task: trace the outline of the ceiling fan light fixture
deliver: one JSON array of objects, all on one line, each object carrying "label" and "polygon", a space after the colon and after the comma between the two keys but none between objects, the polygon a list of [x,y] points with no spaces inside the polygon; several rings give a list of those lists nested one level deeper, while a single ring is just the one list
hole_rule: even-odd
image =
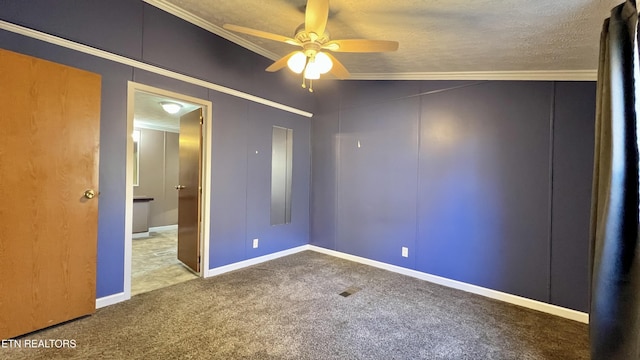
[{"label": "ceiling fan light fixture", "polygon": [[309,62],[306,67],[304,73],[304,78],[311,80],[316,80],[320,78],[320,70],[318,65],[314,62]]},{"label": "ceiling fan light fixture", "polygon": [[296,28],[293,38],[259,30],[231,24],[224,24],[223,28],[229,30],[261,38],[297,46],[302,48],[302,51],[293,51],[277,60],[265,69],[269,72],[275,72],[287,67],[296,74],[303,74],[302,87],[306,89],[306,83],[309,79],[309,91],[312,92],[312,80],[319,79],[321,75],[330,72],[337,78],[342,80],[349,77],[349,73],[339,60],[332,56],[330,52],[365,53],[398,51],[398,42],[383,40],[351,39],[332,40],[330,35],[326,28],[330,13],[329,0],[307,0],[307,5],[304,10],[305,15],[304,22]]},{"label": "ceiling fan light fixture", "polygon": [[314,62],[318,68],[319,73],[321,74],[325,74],[331,70],[333,66],[333,63],[329,56],[323,52],[318,52],[315,57]]},{"label": "ceiling fan light fixture", "polygon": [[180,110],[182,107],[182,105],[176,103],[170,102],[162,102],[160,103],[164,111],[165,111],[170,114],[175,114],[180,111]]},{"label": "ceiling fan light fixture", "polygon": [[307,63],[307,58],[305,54],[301,51],[297,51],[293,56],[291,56],[287,62],[287,64],[290,70],[297,74],[299,74],[303,72]]}]

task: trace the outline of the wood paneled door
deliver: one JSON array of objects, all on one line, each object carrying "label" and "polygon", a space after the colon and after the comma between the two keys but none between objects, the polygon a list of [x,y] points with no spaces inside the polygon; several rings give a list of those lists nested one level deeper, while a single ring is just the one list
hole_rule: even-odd
[{"label": "wood paneled door", "polygon": [[7,339],[95,312],[98,197],[98,170],[101,78],[96,74],[0,49],[0,176],[0,339]]},{"label": "wood paneled door", "polygon": [[179,154],[179,180],[180,184],[176,187],[179,191],[178,204],[178,259],[196,273],[200,273],[200,228],[201,168],[202,146],[202,124],[203,120],[202,109],[198,109],[184,115],[180,119]]}]

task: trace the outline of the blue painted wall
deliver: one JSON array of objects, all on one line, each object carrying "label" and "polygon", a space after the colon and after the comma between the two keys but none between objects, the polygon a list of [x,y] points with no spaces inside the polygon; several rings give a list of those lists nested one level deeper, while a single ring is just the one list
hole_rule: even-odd
[{"label": "blue painted wall", "polygon": [[584,275],[589,273],[589,249],[584,239],[589,237],[589,216],[585,212],[590,206],[592,179],[594,143],[594,106],[596,99],[595,87],[593,83],[557,82],[555,86],[555,99],[553,131],[553,182],[551,284],[551,302],[571,308],[584,310],[588,309],[589,277]]},{"label": "blue painted wall", "polygon": [[416,268],[421,271],[543,301],[548,299],[549,192],[550,143],[549,120],[552,84],[545,82],[489,82],[422,97],[421,124],[419,207],[419,246],[417,254]]},{"label": "blue painted wall", "polygon": [[[0,31],[0,47],[98,73],[102,76],[100,183],[101,196],[99,206],[97,296],[102,297],[122,292],[124,284],[124,235],[127,81],[133,81],[213,101],[213,114],[211,216],[210,267],[215,267],[308,243],[309,239],[310,145],[310,120],[305,118],[193,85],[101,59],[4,31]],[[264,58],[140,1],[123,0],[109,1],[17,1],[3,1],[0,10],[0,19],[161,67],[312,112],[316,101],[310,94],[290,85],[290,81],[281,74],[264,73],[270,61]],[[269,219],[271,129],[273,125],[292,127],[294,134],[293,215],[291,224],[273,227],[263,220]],[[261,238],[259,249],[251,249],[251,238]]]},{"label": "blue painted wall", "polygon": [[391,264],[400,264],[413,259],[413,255],[407,259],[401,258],[399,250],[403,245],[415,250],[416,227],[418,142],[418,126],[420,99],[416,97],[388,102],[378,102],[367,106],[351,108],[341,112],[338,178],[338,206],[336,228],[337,232],[336,249],[340,251],[359,255]]},{"label": "blue painted wall", "polygon": [[[317,89],[323,99],[312,124],[312,173],[311,244],[586,312],[588,295],[588,232],[595,104],[595,83],[513,82],[456,82],[446,81],[402,82],[350,81]],[[400,257],[402,246],[409,247],[409,258]]]}]

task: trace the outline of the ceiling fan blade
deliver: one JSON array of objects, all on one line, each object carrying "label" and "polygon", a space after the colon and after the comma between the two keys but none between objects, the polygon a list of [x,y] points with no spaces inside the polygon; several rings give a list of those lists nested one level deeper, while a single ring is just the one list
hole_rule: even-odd
[{"label": "ceiling fan blade", "polygon": [[276,61],[266,69],[266,71],[271,72],[275,72],[287,66],[287,63],[289,59],[290,58],[299,51],[294,51]]},{"label": "ceiling fan blade", "polygon": [[345,40],[338,40],[330,41],[323,45],[323,48],[336,52],[386,52],[395,51],[399,48],[399,43],[395,41],[377,40],[355,39],[347,39]]},{"label": "ceiling fan blade", "polygon": [[307,3],[305,15],[305,31],[308,33],[314,33],[321,37],[324,34],[329,14],[329,0],[308,0]]},{"label": "ceiling fan blade", "polygon": [[345,79],[349,77],[350,75],[348,71],[332,54],[325,52],[324,52],[331,60],[333,64],[332,69],[331,67],[330,73],[332,74],[339,79]]},{"label": "ceiling fan blade", "polygon": [[291,38],[284,36],[254,29],[236,25],[230,24],[224,24],[223,27],[225,29],[250,35],[258,37],[276,41],[283,42],[294,45],[300,45],[297,41]]}]

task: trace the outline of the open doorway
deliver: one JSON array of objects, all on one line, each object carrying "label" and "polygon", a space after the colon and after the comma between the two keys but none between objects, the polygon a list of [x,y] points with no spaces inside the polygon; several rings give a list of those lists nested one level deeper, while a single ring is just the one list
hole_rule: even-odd
[{"label": "open doorway", "polygon": [[210,170],[206,163],[210,153],[210,126],[211,102],[135,83],[129,82],[128,129],[129,141],[127,163],[127,236],[125,247],[125,293],[128,297],[203,276],[208,266],[208,243],[204,241],[208,236],[208,223],[209,203],[206,199],[210,182]]}]

